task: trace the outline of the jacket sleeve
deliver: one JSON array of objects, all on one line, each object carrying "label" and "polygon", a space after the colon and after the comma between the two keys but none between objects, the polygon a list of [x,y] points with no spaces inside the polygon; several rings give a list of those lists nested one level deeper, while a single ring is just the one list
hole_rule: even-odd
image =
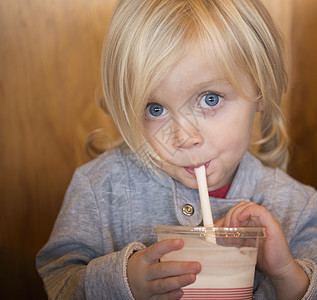
[{"label": "jacket sleeve", "polygon": [[297,221],[296,229],[292,239],[290,242],[290,249],[297,263],[305,272],[310,280],[310,284],[306,293],[302,300],[312,300],[317,299],[317,193],[315,192],[310,198],[307,202],[307,204],[301,212],[299,217]]},{"label": "jacket sleeve", "polygon": [[36,267],[43,281],[49,299],[133,299],[128,283],[126,269],[128,259],[132,253],[145,247],[143,244],[135,242],[129,244],[122,249],[117,249],[116,244],[113,240],[109,225],[109,220],[101,220],[96,198],[87,177],[76,172],[68,189],[60,212],[48,242],[39,252],[36,259]]},{"label": "jacket sleeve", "polygon": [[[287,210],[283,214],[284,219],[287,223],[285,227],[287,228],[287,237],[290,250],[296,262],[304,271],[309,279],[310,283],[306,293],[301,300],[317,300],[317,240],[317,194],[315,190],[309,188],[307,193],[303,193],[303,189],[296,193],[292,190],[288,191],[287,197],[292,197],[292,209],[291,211]],[[258,271],[257,270],[255,280],[255,289],[253,297],[254,300],[270,300],[277,299],[273,286],[268,276]]]}]

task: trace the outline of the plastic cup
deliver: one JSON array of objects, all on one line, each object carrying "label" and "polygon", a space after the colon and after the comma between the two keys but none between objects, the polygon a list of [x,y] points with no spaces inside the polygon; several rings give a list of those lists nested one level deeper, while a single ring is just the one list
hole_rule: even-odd
[{"label": "plastic cup", "polygon": [[[257,253],[260,240],[265,237],[265,229],[261,227],[225,228],[217,228],[169,226],[156,226],[155,231],[159,241],[167,239],[184,239],[184,247],[180,250],[169,253],[161,258],[161,261],[197,261],[201,263],[202,268],[201,272],[197,275],[196,281],[192,284],[183,288],[184,295],[181,299],[213,299],[252,300],[255,267],[257,258]],[[209,241],[216,240],[216,244]]]}]

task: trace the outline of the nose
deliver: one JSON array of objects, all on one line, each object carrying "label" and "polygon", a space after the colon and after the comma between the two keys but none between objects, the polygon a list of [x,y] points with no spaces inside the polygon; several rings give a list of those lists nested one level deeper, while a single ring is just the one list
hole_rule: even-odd
[{"label": "nose", "polygon": [[198,147],[202,145],[204,141],[204,139],[200,132],[199,133],[199,128],[196,127],[187,120],[183,118],[175,120],[174,118],[173,123],[173,129],[174,135],[173,146],[177,149],[179,150],[184,149],[189,149],[193,147]]}]

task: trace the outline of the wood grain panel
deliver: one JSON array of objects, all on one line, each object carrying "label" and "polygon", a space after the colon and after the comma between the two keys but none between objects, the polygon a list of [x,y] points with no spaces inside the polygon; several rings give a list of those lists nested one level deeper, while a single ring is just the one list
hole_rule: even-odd
[{"label": "wood grain panel", "polygon": [[283,110],[286,116],[289,130],[292,141],[291,150],[291,155],[288,170],[290,175],[302,182],[317,187],[317,103],[315,100],[315,91],[317,80],[317,59],[316,55],[317,49],[317,2],[314,0],[281,0],[275,1],[263,0],[284,36],[285,42],[285,52],[289,78],[289,89],[283,100]]},{"label": "wood grain panel", "polygon": [[[33,0],[0,1],[0,55],[1,59],[0,78],[0,134],[1,138],[0,155],[1,174],[0,179],[1,200],[0,221],[0,250],[3,279],[1,283],[1,297],[8,292],[8,299],[38,299],[44,295],[37,286],[40,284],[34,269],[34,260],[35,254],[47,239],[61,204],[67,186],[75,168],[88,160],[84,150],[85,139],[90,131],[103,126],[113,137],[117,136],[117,131],[108,117],[103,114],[94,101],[95,93],[99,83],[101,48],[110,13],[114,4],[114,0],[79,0],[73,1],[57,0],[53,1]],[[22,286],[17,289],[16,284]]]},{"label": "wood grain panel", "polygon": [[307,184],[312,185],[317,189],[317,105],[316,96],[317,74],[317,1],[313,0],[294,0],[294,12],[292,25],[293,31],[293,75],[290,90],[290,103],[289,107],[290,117],[290,131],[293,142],[293,151],[289,168],[289,173],[299,180]]}]

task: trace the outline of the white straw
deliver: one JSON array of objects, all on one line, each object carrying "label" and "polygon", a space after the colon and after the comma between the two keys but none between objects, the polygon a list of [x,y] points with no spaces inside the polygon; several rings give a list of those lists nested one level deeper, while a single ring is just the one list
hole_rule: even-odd
[{"label": "white straw", "polygon": [[[205,166],[203,165],[198,168],[195,168],[195,172],[198,185],[200,199],[201,205],[202,210],[203,222],[205,228],[212,227],[214,226],[210,203],[209,198],[209,196],[207,184]],[[216,243],[216,242],[215,238],[207,234],[206,238],[208,241]]]}]

